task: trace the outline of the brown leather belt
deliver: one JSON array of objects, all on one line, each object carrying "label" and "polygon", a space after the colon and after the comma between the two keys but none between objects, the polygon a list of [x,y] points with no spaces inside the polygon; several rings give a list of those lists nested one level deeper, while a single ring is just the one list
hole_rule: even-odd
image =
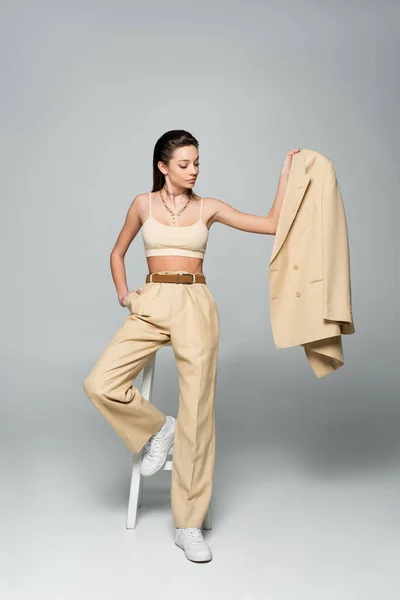
[{"label": "brown leather belt", "polygon": [[206,278],[204,274],[181,273],[171,274],[167,274],[151,273],[146,276],[146,283],[150,282],[173,283],[191,284],[194,283],[206,283]]}]

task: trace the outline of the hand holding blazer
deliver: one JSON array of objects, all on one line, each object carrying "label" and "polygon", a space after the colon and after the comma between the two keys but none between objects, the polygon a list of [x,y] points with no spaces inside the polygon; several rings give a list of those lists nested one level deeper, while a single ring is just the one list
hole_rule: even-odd
[{"label": "hand holding blazer", "polygon": [[275,346],[281,348],[303,345],[308,361],[318,379],[343,366],[344,360],[341,335],[355,333],[352,309],[349,244],[347,224],[343,201],[332,161],[318,152],[306,148],[294,154],[276,232],[269,265],[270,317]]}]

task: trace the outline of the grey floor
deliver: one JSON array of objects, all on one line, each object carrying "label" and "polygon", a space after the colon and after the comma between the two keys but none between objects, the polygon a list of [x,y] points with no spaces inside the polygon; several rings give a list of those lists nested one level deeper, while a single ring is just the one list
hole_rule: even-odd
[{"label": "grey floor", "polygon": [[[170,506],[170,471],[164,471],[144,480],[143,501],[135,531],[125,529],[132,457],[118,437],[83,395],[71,402],[71,393],[80,387],[66,381],[63,393],[66,408],[62,412],[59,401],[53,410],[8,413],[8,427],[2,432],[1,553],[2,573],[0,585],[0,598],[70,600],[147,597],[169,599],[221,598],[291,600],[397,600],[399,582],[400,511],[399,506],[400,476],[397,408],[393,398],[380,394],[379,386],[368,386],[369,402],[358,384],[353,391],[344,374],[324,383],[314,380],[304,364],[297,379],[292,371],[285,380],[277,373],[273,380],[283,382],[277,387],[258,389],[255,376],[261,365],[241,365],[248,378],[246,382],[230,364],[221,364],[217,408],[217,456],[212,506],[213,530],[203,532],[215,555],[211,563],[193,564],[174,543]],[[253,394],[249,394],[249,381],[253,381]]]}]

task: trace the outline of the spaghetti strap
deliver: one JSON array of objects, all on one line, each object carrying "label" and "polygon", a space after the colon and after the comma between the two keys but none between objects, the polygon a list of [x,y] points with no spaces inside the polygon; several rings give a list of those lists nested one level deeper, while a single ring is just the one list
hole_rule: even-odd
[{"label": "spaghetti strap", "polygon": [[149,192],[149,215],[152,216],[152,201],[151,192]]},{"label": "spaghetti strap", "polygon": [[203,198],[201,198],[201,207],[200,218],[202,221],[203,217]]}]

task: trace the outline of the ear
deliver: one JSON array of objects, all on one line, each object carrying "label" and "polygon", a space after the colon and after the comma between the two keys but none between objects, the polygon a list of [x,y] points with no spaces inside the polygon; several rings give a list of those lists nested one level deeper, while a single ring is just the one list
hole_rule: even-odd
[{"label": "ear", "polygon": [[167,167],[165,165],[162,161],[158,161],[157,165],[159,169],[164,176],[167,175],[168,171]]}]

